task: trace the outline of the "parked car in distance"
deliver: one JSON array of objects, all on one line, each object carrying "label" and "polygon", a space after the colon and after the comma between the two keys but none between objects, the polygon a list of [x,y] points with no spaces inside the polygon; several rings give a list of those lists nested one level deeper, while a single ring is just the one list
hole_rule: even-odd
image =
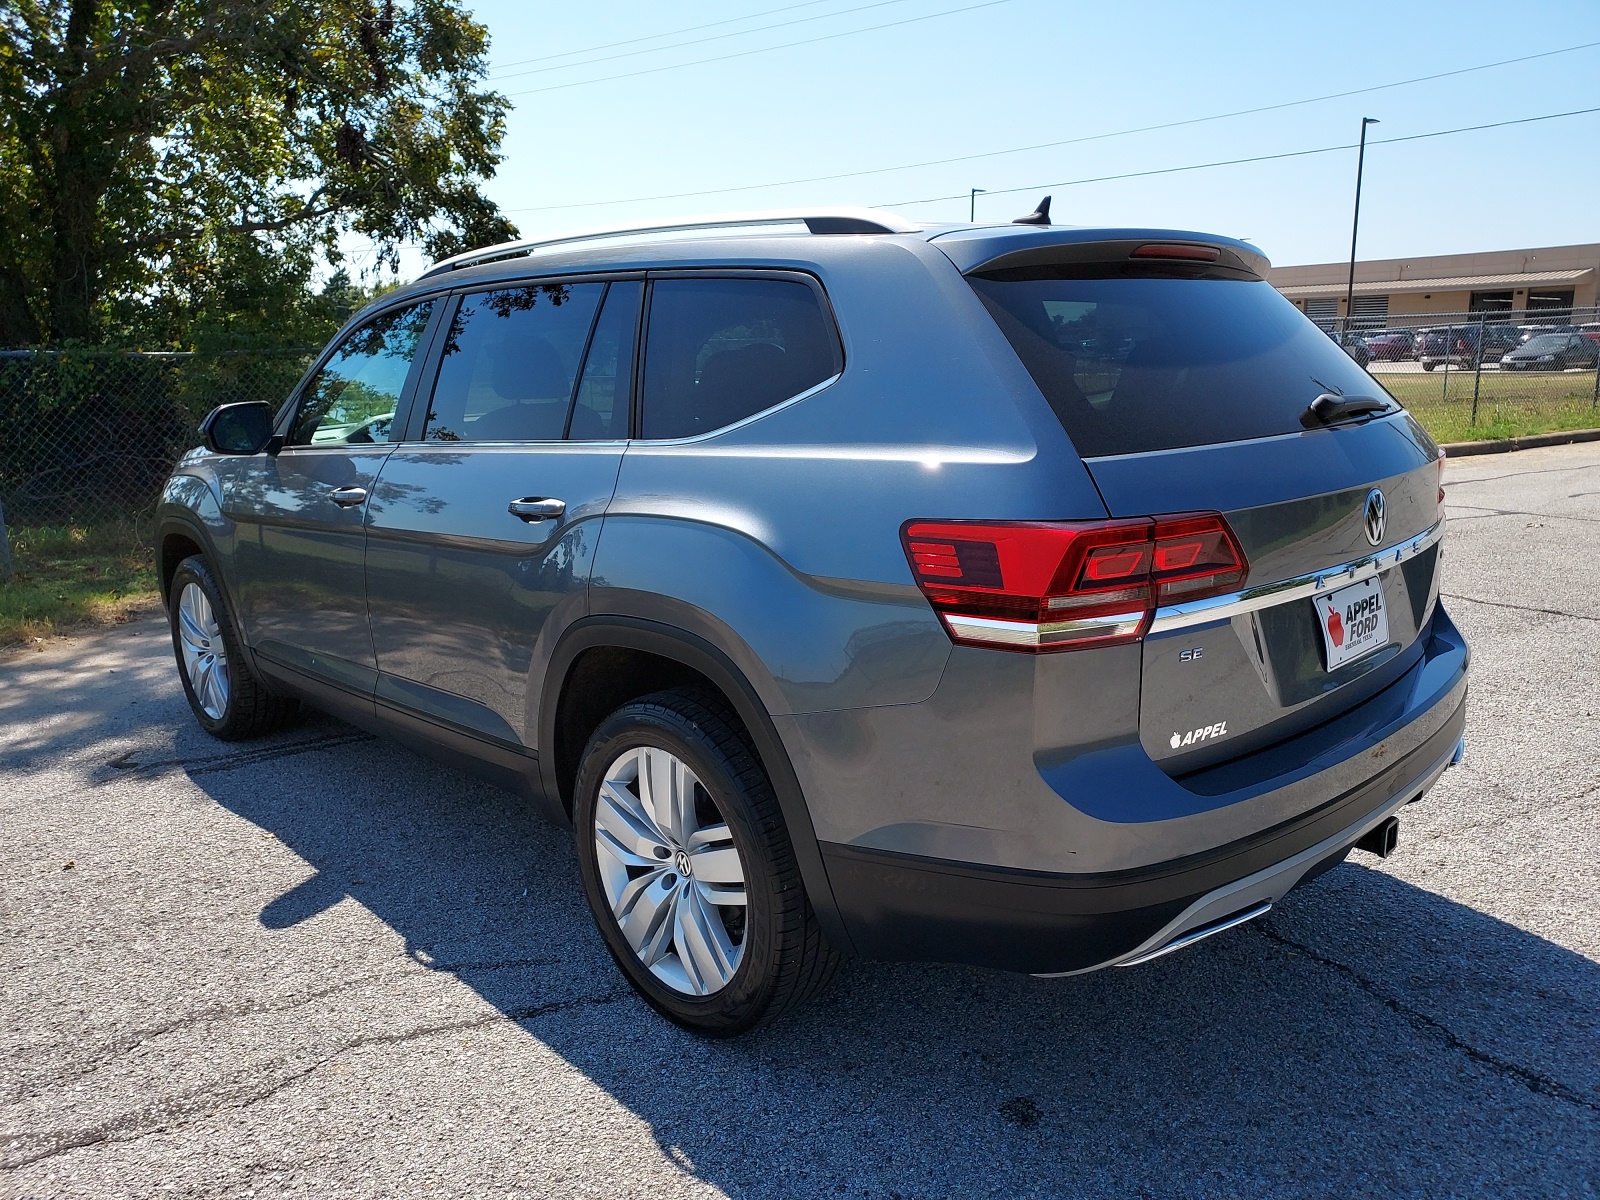
[{"label": "parked car in distance", "polygon": [[1418,357],[1424,370],[1431,371],[1444,362],[1465,369],[1474,368],[1480,364],[1494,362],[1516,346],[1516,330],[1505,324],[1474,324],[1434,328],[1424,332]]},{"label": "parked car in distance", "polygon": [[1575,329],[1569,333],[1550,333],[1538,335],[1501,358],[1502,370],[1562,370],[1576,368],[1595,369],[1600,363],[1600,342],[1589,339]]},{"label": "parked car in distance", "polygon": [[1364,337],[1353,332],[1342,333],[1330,330],[1327,334],[1358,366],[1365,368],[1370,364],[1371,358]]},{"label": "parked car in distance", "polygon": [[[962,963],[1050,976],[1139,964],[1254,919],[1355,850],[1394,852],[1400,815],[1461,755],[1470,651],[1440,601],[1443,455],[1419,423],[1267,281],[1268,261],[1253,245],[1196,232],[1017,224],[931,226],[861,209],[769,214],[491,247],[441,262],[352,317],[278,409],[252,402],[216,408],[167,483],[157,515],[157,563],[182,688],[199,726],[222,740],[262,736],[308,703],[514,788],[573,834],[577,884],[619,972],[656,1011],[698,1034],[730,1037],[779,1016],[825,987],[844,956]],[[377,788],[407,769],[377,757]]]},{"label": "parked car in distance", "polygon": [[1577,326],[1569,324],[1526,324],[1517,327],[1517,345],[1524,344],[1535,337],[1551,334],[1565,334],[1579,331]]},{"label": "parked car in distance", "polygon": [[1416,352],[1417,337],[1413,330],[1400,328],[1377,330],[1364,335],[1365,344],[1371,359],[1378,361],[1407,361],[1413,359]]},{"label": "parked car in distance", "polygon": [[1589,322],[1580,326],[1580,331],[1584,337],[1592,341],[1600,342],[1600,322]]}]

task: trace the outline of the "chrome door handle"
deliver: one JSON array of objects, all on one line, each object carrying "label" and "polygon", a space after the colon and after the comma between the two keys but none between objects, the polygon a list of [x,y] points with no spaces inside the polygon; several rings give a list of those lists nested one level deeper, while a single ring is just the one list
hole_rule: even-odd
[{"label": "chrome door handle", "polygon": [[332,490],[329,494],[329,498],[336,504],[342,507],[352,507],[360,505],[367,499],[368,493],[366,489],[353,486],[343,486]]},{"label": "chrome door handle", "polygon": [[509,502],[507,512],[527,522],[531,522],[562,517],[565,511],[565,502],[559,499],[530,497],[525,497]]}]

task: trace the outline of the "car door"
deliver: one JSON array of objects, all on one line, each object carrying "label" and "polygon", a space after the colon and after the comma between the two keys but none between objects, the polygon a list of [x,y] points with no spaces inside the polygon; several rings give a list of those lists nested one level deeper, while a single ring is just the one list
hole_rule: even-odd
[{"label": "car door", "polygon": [[227,460],[222,464],[224,511],[236,524],[237,599],[247,639],[260,658],[312,680],[370,697],[375,679],[375,658],[367,619],[364,574],[366,505],[383,462],[392,450],[430,331],[435,301],[396,307],[372,317],[344,338],[299,390],[280,427],[284,442],[280,452]]},{"label": "car door", "polygon": [[368,602],[377,669],[376,702],[388,716],[426,722],[447,734],[464,733],[522,755],[534,748],[532,698],[539,640],[553,614],[581,615],[602,515],[611,498],[626,444],[642,281],[618,278],[507,285],[460,294],[441,331],[405,442],[386,460],[366,514]]}]

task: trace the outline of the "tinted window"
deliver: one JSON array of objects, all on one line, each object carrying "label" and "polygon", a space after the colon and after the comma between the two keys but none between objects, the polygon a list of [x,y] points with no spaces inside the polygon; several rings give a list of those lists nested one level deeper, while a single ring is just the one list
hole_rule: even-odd
[{"label": "tinted window", "polygon": [[1266,282],[1161,278],[1012,278],[973,279],[974,286],[1037,383],[1081,455],[1092,457],[1225,442],[1300,431],[1307,406],[1321,392],[1383,397],[1388,394],[1315,325]]},{"label": "tinted window", "polygon": [[311,380],[304,392],[287,441],[291,445],[310,445],[388,442],[394,434],[393,417],[432,310],[432,301],[380,315],[351,334]]},{"label": "tinted window", "polygon": [[589,347],[568,436],[576,440],[622,439],[627,437],[637,319],[643,288],[642,282],[619,282],[610,285]]},{"label": "tinted window", "polygon": [[442,441],[516,441],[555,440],[563,438],[575,383],[604,283],[527,285],[464,295],[442,341],[441,360],[425,426],[424,439]]},{"label": "tinted window", "polygon": [[642,435],[647,438],[680,438],[720,429],[807,390],[837,373],[841,359],[837,340],[813,290],[803,283],[776,279],[661,279],[652,285],[642,404]]}]

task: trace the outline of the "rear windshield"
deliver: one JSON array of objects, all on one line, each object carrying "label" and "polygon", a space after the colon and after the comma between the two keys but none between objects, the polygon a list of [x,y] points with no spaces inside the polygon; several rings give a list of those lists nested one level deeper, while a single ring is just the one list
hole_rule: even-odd
[{"label": "rear windshield", "polygon": [[1301,431],[1307,407],[1320,393],[1388,397],[1331,339],[1267,283],[1224,279],[1134,278],[1050,278],[1032,270],[970,281],[1034,378],[1082,457],[1096,457],[1227,442]]}]

